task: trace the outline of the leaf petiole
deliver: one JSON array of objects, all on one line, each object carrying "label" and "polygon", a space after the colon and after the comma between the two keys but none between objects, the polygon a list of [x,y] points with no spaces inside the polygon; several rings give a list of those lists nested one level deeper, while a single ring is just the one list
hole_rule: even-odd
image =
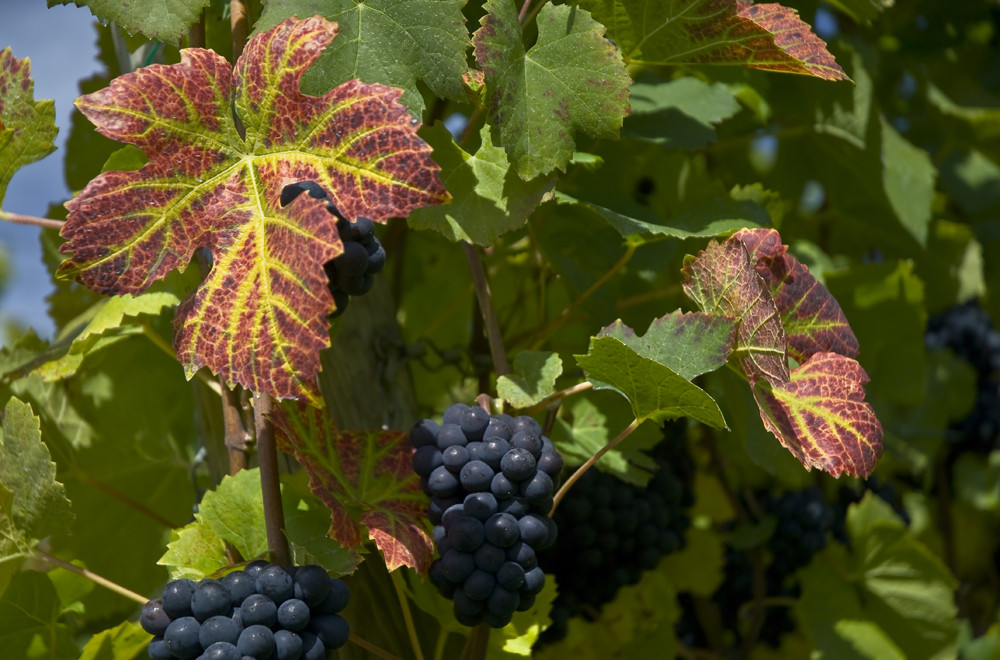
[{"label": "leaf petiole", "polygon": [[585,462],[568,478],[555,495],[552,507],[548,514],[550,518],[552,517],[561,500],[572,485],[584,475],[587,470],[605,454],[616,446],[637,429],[643,420],[639,418],[636,418],[612,440],[599,450]]}]

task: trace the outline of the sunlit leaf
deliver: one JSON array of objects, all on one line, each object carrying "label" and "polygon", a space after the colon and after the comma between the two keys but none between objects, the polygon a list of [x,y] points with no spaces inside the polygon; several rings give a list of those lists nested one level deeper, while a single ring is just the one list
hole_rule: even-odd
[{"label": "sunlit leaf", "polygon": [[172,0],[168,2],[124,2],[120,0],[47,0],[48,7],[73,4],[79,7],[88,7],[94,16],[105,22],[113,21],[127,31],[132,33],[139,32],[152,39],[178,44],[209,5],[211,0]]},{"label": "sunlit leaf", "polygon": [[522,657],[533,657],[533,647],[540,633],[551,625],[550,613],[558,591],[557,586],[551,576],[547,576],[543,589],[538,594],[533,604],[528,610],[515,612],[511,622],[499,630],[490,635],[489,645],[487,649],[486,660],[512,660]]},{"label": "sunlit leaf", "polygon": [[824,42],[813,34],[809,26],[799,18],[796,10],[775,3],[753,4],[747,0],[584,0],[580,3],[608,28],[608,35],[620,48],[626,63],[654,65],[702,64],[740,65],[764,70],[813,76],[828,80],[844,80],[847,76],[828,51]]},{"label": "sunlit leaf", "polygon": [[882,453],[882,427],[870,405],[865,402],[864,384],[868,382],[867,374],[855,360],[836,353],[816,353],[806,362],[792,371],[788,382],[774,385],[761,381],[753,390],[761,410],[761,416],[766,428],[808,469],[816,467],[837,477],[842,473],[867,479]]},{"label": "sunlit leaf", "polygon": [[790,254],[776,231],[767,229],[737,231],[733,236],[744,243],[757,272],[767,284],[781,317],[790,356],[801,363],[817,352],[835,352],[855,359],[859,352],[858,342],[839,304],[826,287],[812,275],[807,267]]},{"label": "sunlit leaf", "polygon": [[732,237],[720,244],[714,240],[695,257],[685,258],[683,287],[685,292],[703,311],[736,320],[738,324],[733,359],[737,361],[752,384],[761,377],[776,386],[788,381],[788,371],[785,334],[778,311],[765,283],[753,268],[746,248],[740,240]]},{"label": "sunlit leaf", "polygon": [[79,660],[130,660],[141,657],[146,657],[146,648],[150,641],[150,635],[142,629],[138,622],[126,621],[117,626],[93,635],[84,647]]},{"label": "sunlit leaf", "polygon": [[38,539],[51,534],[64,533],[73,517],[63,484],[56,480],[56,465],[52,462],[48,448],[42,441],[39,420],[33,415],[31,406],[12,397],[5,406],[0,434],[0,484],[14,494],[9,511],[14,524],[28,536]]},{"label": "sunlit leaf", "polygon": [[275,416],[280,449],[293,455],[307,471],[311,491],[319,497],[330,511],[329,536],[346,548],[355,548],[363,542],[363,529],[384,554],[386,567],[391,571],[407,565],[423,572],[429,567],[433,553],[433,545],[425,527],[426,500],[411,464],[412,449],[406,431],[340,431],[323,411],[286,403]]},{"label": "sunlit leaf", "polygon": [[604,26],[592,19],[589,13],[575,6],[545,4],[536,19],[538,31],[537,42],[526,52],[516,8],[511,0],[489,0],[485,5],[487,13],[473,39],[476,59],[485,76],[489,119],[493,132],[493,143],[504,147],[519,177],[528,180],[566,166],[573,154],[575,132],[580,131],[594,138],[616,138],[627,110],[629,78],[617,49],[604,35]]},{"label": "sunlit leaf", "polygon": [[38,160],[55,150],[54,140],[57,132],[55,124],[55,109],[53,100],[34,101],[34,83],[30,75],[30,60],[26,58],[20,60],[14,57],[11,48],[7,47],[0,52],[0,204],[3,200],[7,187],[12,177],[21,167]]},{"label": "sunlit leaf", "polygon": [[599,336],[609,336],[617,338],[640,355],[667,366],[687,380],[692,380],[698,376],[724,366],[733,347],[736,323],[729,319],[704,313],[684,313],[679,310],[651,321],[645,334],[641,336],[619,320],[600,331]]},{"label": "sunlit leaf", "polygon": [[881,123],[882,149],[882,176],[885,193],[892,208],[903,227],[922,245],[926,244],[931,219],[937,169],[929,154],[908,141],[884,118]]},{"label": "sunlit leaf", "polygon": [[715,125],[734,115],[742,108],[729,89],[721,83],[708,84],[690,75],[676,80],[654,83],[637,82],[630,88],[630,99],[631,115],[625,119],[622,135],[653,141],[667,148],[681,147],[696,149],[716,140]]},{"label": "sunlit leaf", "polygon": [[427,141],[434,149],[433,158],[442,167],[441,180],[454,197],[450,204],[417,209],[409,215],[408,224],[419,229],[431,228],[454,241],[462,240],[485,246],[492,244],[500,235],[523,225],[543,196],[551,190],[555,182],[555,176],[545,176],[526,182],[519,178],[510,164],[505,151],[493,144],[489,128],[484,126],[480,133],[481,144],[474,154],[469,154],[456,144],[443,125],[437,124],[423,131]]},{"label": "sunlit leaf", "polygon": [[684,416],[690,417],[716,428],[728,428],[717,404],[708,394],[681,375],[653,359],[641,356],[619,339],[612,337],[591,338],[588,354],[576,356],[577,362],[584,370],[596,389],[612,389],[629,400],[636,418],[641,421],[649,419],[659,422]]},{"label": "sunlit leaf", "polygon": [[539,402],[553,392],[556,380],[562,372],[562,362],[557,353],[544,351],[522,351],[514,358],[512,374],[499,376],[497,380],[497,394],[516,408],[526,408]]},{"label": "sunlit leaf", "polygon": [[[174,269],[187,267],[197,247],[209,248],[213,267],[198,290],[180,304],[175,322],[177,354],[190,378],[202,365],[250,390],[319,402],[315,380],[319,365],[317,353],[329,344],[327,315],[334,309],[322,265],[343,250],[334,222],[321,201],[302,195],[286,209],[279,208],[279,194],[286,184],[305,179],[319,182],[347,217],[365,216],[380,222],[447,199],[426,145],[416,134],[417,123],[397,101],[401,90],[351,81],[318,98],[304,95],[297,88],[302,74],[336,35],[336,26],[318,17],[302,21],[290,20],[250,40],[233,71],[220,55],[203,49],[184,49],[179,65],[153,65],[116,79],[107,89],[79,98],[77,105],[105,136],[142,147],[150,161],[136,172],[104,172],[67,205],[71,212],[61,234],[69,240],[60,250],[73,255],[58,270],[105,294],[139,293]],[[238,134],[232,110],[235,99],[236,114],[246,128],[246,140]]]},{"label": "sunlit leaf", "polygon": [[424,111],[424,99],[416,81],[421,81],[435,96],[456,100],[464,99],[463,76],[467,70],[465,53],[469,46],[469,37],[462,11],[465,0],[324,0],[268,0],[254,30],[269,29],[292,15],[309,16],[317,13],[338,24],[341,37],[328,47],[302,79],[302,90],[308,94],[320,94],[348,80],[356,79],[369,83],[380,83],[404,89],[401,101],[418,118]]}]

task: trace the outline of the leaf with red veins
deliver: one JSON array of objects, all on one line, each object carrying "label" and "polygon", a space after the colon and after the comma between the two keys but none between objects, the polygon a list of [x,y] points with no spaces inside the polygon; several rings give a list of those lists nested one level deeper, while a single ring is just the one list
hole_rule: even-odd
[{"label": "leaf with red veins", "polygon": [[787,246],[782,244],[780,235],[774,229],[743,229],[732,235],[744,243],[757,272],[767,284],[780,313],[788,344],[788,354],[801,364],[817,352],[833,352],[854,358],[859,355],[859,344],[839,304],[827,288],[810,273],[807,267],[787,252]]},{"label": "leaf with red veins", "polygon": [[865,400],[864,384],[868,382],[868,375],[855,360],[836,353],[816,353],[806,362],[791,372],[789,381],[782,385],[757,384],[753,389],[765,427],[808,469],[816,467],[838,478],[842,472],[854,477],[868,478],[882,454],[883,430],[872,408]]},{"label": "leaf with red veins", "polygon": [[310,490],[320,498],[331,512],[331,525],[329,536],[345,547],[354,549],[364,541],[364,529],[382,553],[389,571],[406,565],[425,573],[433,557],[433,543],[425,527],[425,498],[419,486],[419,479],[412,469],[412,448],[406,431],[338,431],[324,411],[299,404],[287,403],[274,416],[279,448],[295,457],[308,473]]},{"label": "leaf with red veins", "polygon": [[810,26],[799,18],[796,10],[775,3],[753,4],[746,0],[582,0],[578,3],[608,28],[608,37],[618,45],[627,64],[664,65],[694,64],[735,65],[764,70],[812,76],[827,80],[847,80],[847,76],[827,49],[826,44],[812,32]]},{"label": "leaf with red veins", "polygon": [[[108,88],[79,98],[76,104],[104,136],[141,147],[149,162],[136,172],[103,172],[66,206],[70,212],[61,234],[68,239],[60,250],[70,255],[58,271],[104,294],[139,293],[174,269],[185,269],[198,247],[210,250],[213,268],[199,288],[179,306],[175,324],[175,348],[189,378],[203,365],[233,383],[281,398],[302,398],[321,406],[316,383],[319,350],[329,345],[327,315],[335,308],[322,265],[343,251],[333,217],[324,211],[322,202],[304,196],[283,210],[278,202],[284,185],[302,180],[317,181],[347,218],[363,216],[379,221],[407,215],[413,208],[448,201],[429,147],[415,134],[419,125],[398,102],[401,89],[350,81],[317,98],[299,92],[300,77],[336,35],[336,25],[317,16],[303,21],[292,18],[250,40],[233,71],[222,56],[204,49],[183,49],[179,64],[149,66],[114,80]],[[233,118],[233,104],[247,135],[241,139]]]},{"label": "leaf with red veins", "polygon": [[57,133],[54,102],[50,100],[35,101],[33,83],[29,58],[17,59],[13,54],[10,47],[0,50],[0,203],[2,203],[8,185],[13,175],[22,167],[38,160],[55,150],[54,140]]},{"label": "leaf with red veins", "polygon": [[682,271],[684,292],[705,312],[735,320],[737,324],[735,344],[731,357],[738,363],[752,385],[761,377],[773,385],[780,385],[789,379],[785,334],[777,308],[765,283],[752,266],[746,247],[740,240],[731,237],[721,244],[713,240],[695,257],[687,257]]}]

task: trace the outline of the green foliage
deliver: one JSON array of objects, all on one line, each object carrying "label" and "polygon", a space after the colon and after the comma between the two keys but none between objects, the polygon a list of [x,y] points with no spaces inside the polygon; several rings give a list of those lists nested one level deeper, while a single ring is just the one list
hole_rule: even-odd
[{"label": "green foliage", "polygon": [[3,166],[0,170],[0,203],[2,203],[11,178],[18,169],[42,158],[55,149],[54,141],[57,131],[55,124],[55,109],[53,100],[34,101],[33,94],[34,83],[30,76],[30,61],[26,58],[17,60],[9,47],[0,50],[0,162]]},{"label": "green foliage", "polygon": [[523,351],[516,356],[513,363],[513,374],[497,377],[497,395],[516,408],[526,408],[538,403],[553,393],[555,382],[562,372],[563,367],[558,354],[549,352]]},{"label": "green foliage", "polygon": [[130,33],[139,32],[152,39],[178,44],[193,24],[197,22],[203,10],[209,6],[211,0],[182,0],[150,7],[139,4],[124,3],[113,0],[46,0],[49,7],[72,4],[88,7],[95,16],[104,22],[114,21]]}]

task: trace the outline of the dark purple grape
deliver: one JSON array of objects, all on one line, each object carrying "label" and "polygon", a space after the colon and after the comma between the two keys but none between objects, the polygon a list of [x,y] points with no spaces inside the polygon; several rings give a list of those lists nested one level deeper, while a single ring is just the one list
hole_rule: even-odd
[{"label": "dark purple grape", "polygon": [[316,613],[329,614],[336,613],[346,608],[349,601],[350,590],[347,584],[342,580],[338,578],[330,578],[329,583],[330,587],[327,595],[321,604],[315,608]]},{"label": "dark purple grape", "polygon": [[191,615],[191,596],[193,595],[196,585],[191,579],[178,579],[169,583],[165,588],[161,599],[163,603],[164,610],[171,619],[175,619]]},{"label": "dark purple grape", "polygon": [[193,616],[201,622],[218,615],[229,617],[233,609],[231,592],[220,582],[203,582],[197,586],[191,598],[191,609]]},{"label": "dark purple grape", "polygon": [[171,619],[164,609],[162,599],[155,599],[149,601],[143,606],[140,617],[140,624],[145,631],[154,636],[162,636],[171,621]]},{"label": "dark purple grape", "polygon": [[423,446],[435,444],[437,433],[440,427],[436,422],[428,419],[424,419],[413,426],[410,431],[410,442],[414,447],[419,448]]},{"label": "dark purple grape", "polygon": [[496,583],[495,574],[476,568],[463,583],[463,589],[465,593],[470,599],[478,601],[484,601],[491,595]]},{"label": "dark purple grape", "polygon": [[503,475],[513,482],[520,482],[533,476],[536,471],[536,460],[529,450],[521,448],[513,448],[501,458],[500,465]]},{"label": "dark purple grape", "polygon": [[292,598],[284,602],[278,607],[277,614],[278,622],[281,627],[288,631],[297,632],[305,628],[308,624],[310,620],[310,608],[306,603],[298,599]]},{"label": "dark purple grape", "polygon": [[494,476],[494,471],[487,463],[478,460],[474,460],[463,466],[459,474],[459,479],[462,487],[468,492],[489,491],[491,482]]},{"label": "dark purple grape", "polygon": [[293,580],[294,584],[294,597],[303,601],[310,606],[318,605],[325,599],[330,590],[330,579],[326,571],[322,567],[314,565],[308,565],[299,568]]},{"label": "dark purple grape", "polygon": [[516,591],[524,586],[526,571],[520,564],[514,561],[506,561],[499,566],[496,572],[497,583],[501,586],[512,591]]},{"label": "dark purple grape", "polygon": [[242,630],[236,647],[243,656],[248,656],[262,660],[267,659],[275,649],[274,635],[271,629],[262,625],[252,625]]},{"label": "dark purple grape", "polygon": [[170,652],[166,645],[166,643],[162,636],[158,636],[153,638],[147,646],[147,653],[150,659],[151,660],[175,660],[175,658]]},{"label": "dark purple grape", "polygon": [[226,642],[235,645],[242,630],[242,625],[230,617],[217,615],[210,618],[202,623],[199,633],[199,641],[202,647],[206,649],[211,645],[217,642]]},{"label": "dark purple grape", "polygon": [[232,643],[220,641],[212,644],[206,647],[204,653],[199,658],[199,660],[241,660],[243,656],[240,653],[237,647]]},{"label": "dark purple grape", "polygon": [[245,628],[254,625],[263,625],[269,627],[274,626],[277,621],[277,604],[264,594],[256,593],[246,598],[239,609],[242,624]]},{"label": "dark purple grape", "polygon": [[167,649],[175,658],[195,658],[203,651],[199,641],[200,623],[193,616],[185,616],[174,620],[168,626],[163,636]]},{"label": "dark purple grape", "polygon": [[514,516],[506,513],[498,513],[491,517],[485,524],[485,536],[487,541],[499,547],[504,548],[510,547],[519,540],[520,536],[518,521]]},{"label": "dark purple grape", "polygon": [[342,617],[336,614],[326,614],[313,617],[309,624],[309,631],[316,635],[323,643],[325,649],[334,649],[339,648],[348,642],[349,635],[349,626],[346,620]]},{"label": "dark purple grape", "polygon": [[297,634],[288,630],[279,630],[274,633],[275,649],[275,654],[278,660],[298,660],[302,656],[303,648],[303,639]]},{"label": "dark purple grape", "polygon": [[240,570],[227,574],[220,579],[220,583],[230,591],[232,607],[239,607],[248,596],[255,592],[255,580],[244,571]]},{"label": "dark purple grape", "polygon": [[324,660],[327,656],[327,652],[323,643],[317,636],[307,631],[300,634],[303,643],[302,660]]},{"label": "dark purple grape", "polygon": [[457,425],[460,423],[462,415],[469,409],[469,406],[463,403],[455,403],[448,407],[443,414],[442,424],[447,425]]}]

